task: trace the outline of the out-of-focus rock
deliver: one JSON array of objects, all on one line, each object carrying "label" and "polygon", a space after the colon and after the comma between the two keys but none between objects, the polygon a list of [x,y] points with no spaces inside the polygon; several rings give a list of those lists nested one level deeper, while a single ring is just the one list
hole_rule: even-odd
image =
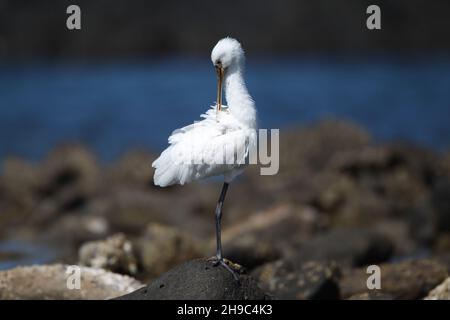
[{"label": "out-of-focus rock", "polygon": [[94,241],[83,244],[79,250],[79,262],[84,265],[96,268],[103,268],[118,273],[122,273],[134,275],[137,271],[137,261],[131,241],[126,238],[124,234],[118,233],[104,240]]},{"label": "out-of-focus rock", "polygon": [[372,190],[364,188],[356,181],[350,177],[342,174],[333,173],[323,176],[322,182],[318,183],[316,195],[312,199],[312,204],[317,207],[320,211],[325,212],[329,217],[331,227],[345,227],[368,226],[375,222],[380,221],[390,216],[392,212],[388,201]]},{"label": "out-of-focus rock", "polygon": [[434,250],[436,254],[441,255],[439,254],[445,255],[449,255],[450,258],[450,233],[444,233],[440,235],[439,235],[434,246]]},{"label": "out-of-focus rock", "polygon": [[[395,299],[417,299],[422,298],[433,288],[447,278],[448,274],[446,266],[436,261],[430,260],[414,260],[392,264],[384,264],[380,265],[381,281],[381,289],[377,290],[381,293],[390,295]],[[367,288],[367,279],[372,274],[368,274],[366,268],[358,269],[346,269],[342,270],[342,276],[340,282],[340,287],[343,298],[347,298],[356,294],[369,293],[372,291]]]},{"label": "out-of-focus rock", "polygon": [[269,298],[258,286],[255,280],[251,277],[247,275],[242,267],[227,261],[228,265],[239,274],[240,282],[236,281],[230,272],[220,265],[214,266],[211,260],[199,259],[184,263],[167,272],[155,280],[146,287],[126,295],[118,298],[122,300],[260,300]]},{"label": "out-of-focus rock", "polygon": [[79,289],[76,289],[77,283],[76,277],[77,273],[67,265],[56,264],[54,265],[41,265],[26,267],[20,267],[4,271],[0,271],[0,300],[17,299],[71,299],[75,300],[80,299],[109,299],[126,294],[138,289],[143,286],[140,282],[130,277],[113,273],[106,270],[86,267],[79,267],[80,276]]},{"label": "out-of-focus rock", "polygon": [[339,291],[338,282],[339,271],[336,265],[332,263],[331,264],[312,261],[303,264],[299,266],[295,266],[283,260],[278,261],[266,264],[256,269],[252,274],[259,282],[262,288],[279,299],[311,299],[315,300],[332,299],[339,299],[340,295]]},{"label": "out-of-focus rock", "polygon": [[442,156],[440,166],[441,170],[441,174],[449,178],[450,178],[450,150],[446,150],[448,151]]},{"label": "out-of-focus rock", "polygon": [[396,219],[387,219],[373,224],[371,230],[380,237],[384,238],[388,242],[392,243],[393,251],[390,257],[401,256],[411,256],[415,255],[419,250],[420,252],[418,243],[414,240],[410,233],[409,225],[404,221]]},{"label": "out-of-focus rock", "polygon": [[325,121],[296,131],[284,134],[280,142],[280,151],[284,152],[284,157],[280,155],[280,168],[283,168],[282,172],[289,171],[298,171],[300,164],[300,168],[304,166],[314,171],[319,171],[324,169],[329,163],[334,155],[339,152],[349,152],[359,150],[365,147],[370,143],[371,139],[368,133],[363,129],[351,123],[343,121]]},{"label": "out-of-focus rock", "polygon": [[[108,220],[113,229],[122,231],[128,234],[138,235],[143,232],[147,224],[152,223],[158,223],[182,228],[187,232],[198,235],[209,235],[212,231],[211,224],[214,219],[214,211],[217,194],[215,194],[208,199],[211,203],[207,206],[204,205],[205,197],[202,193],[204,189],[211,189],[211,185],[201,188],[194,184],[189,184],[182,187],[175,186],[168,188],[144,188],[138,185],[123,183],[125,184],[114,184],[110,185],[103,195],[94,202],[104,214],[108,216]],[[205,207],[210,208],[207,216],[202,212]]]},{"label": "out-of-focus rock", "polygon": [[1,170],[2,174],[0,177],[0,234],[4,235],[10,229],[23,224],[32,213],[37,204],[38,198],[35,191],[41,183],[39,170],[36,166],[24,160],[14,157],[6,157],[3,161]]},{"label": "out-of-focus rock", "polygon": [[61,193],[62,197],[67,189],[72,189],[86,195],[90,195],[98,189],[100,181],[100,173],[98,164],[94,155],[84,146],[76,144],[69,144],[57,147],[51,152],[41,167],[44,178],[45,184],[40,191],[43,197],[54,197]]},{"label": "out-of-focus rock", "polygon": [[62,244],[68,244],[77,247],[88,241],[97,240],[104,238],[110,233],[111,228],[107,219],[102,216],[78,214],[67,214],[57,218],[45,228],[45,238],[53,242],[58,242]]},{"label": "out-of-focus rock", "polygon": [[331,225],[336,226],[370,226],[374,221],[379,222],[387,218],[410,217],[412,212],[417,206],[418,201],[427,195],[430,188],[438,175],[436,167],[439,159],[434,153],[427,150],[400,145],[391,146],[366,146],[357,151],[337,151],[333,156],[324,172],[331,172],[332,176],[324,174],[326,179],[313,199],[313,203],[321,210],[331,215]]},{"label": "out-of-focus rock", "polygon": [[89,191],[95,191],[99,181],[99,167],[96,159],[92,152],[82,145],[78,144],[65,144],[57,147],[49,154],[46,160],[42,163],[44,174],[50,178],[50,185],[47,186],[51,189],[44,190],[49,193],[56,191],[58,187],[62,187],[72,183],[76,183],[83,187],[84,190]]},{"label": "out-of-focus rock", "polygon": [[367,229],[351,228],[353,229],[338,229],[332,230],[317,236],[299,245],[296,254],[289,258],[297,263],[302,263],[308,261],[337,261],[340,265],[355,266],[359,266],[367,264],[384,262],[390,257],[393,251],[393,244],[387,239],[375,232]]},{"label": "out-of-focus rock", "polygon": [[433,206],[435,215],[434,221],[438,232],[450,232],[450,178],[442,178],[437,180],[432,189],[431,194],[431,202]]},{"label": "out-of-focus rock", "polygon": [[411,212],[411,216],[409,220],[411,232],[414,238],[424,245],[432,245],[438,238],[441,234],[447,234],[450,230],[450,179],[446,177],[439,177],[441,178],[436,178],[434,184],[429,188],[428,192],[418,199],[415,206]]},{"label": "out-of-focus rock", "polygon": [[[255,213],[245,221],[228,228],[224,229],[222,237],[225,256],[244,265],[250,269],[262,264],[262,263],[272,261],[278,257],[291,255],[295,251],[291,244],[296,241],[302,241],[310,238],[318,229],[322,228],[323,221],[314,208],[288,205],[284,204],[273,207],[263,212]],[[212,251],[215,246],[215,242],[213,238],[210,245]]]},{"label": "out-of-focus rock", "polygon": [[353,295],[348,298],[348,300],[393,300],[393,298],[392,296],[388,294],[384,294],[376,291],[372,291],[374,292],[369,292],[358,294]]},{"label": "out-of-focus rock", "polygon": [[[264,176],[259,175],[259,167],[253,166],[246,170],[248,189],[244,199],[250,199],[259,203],[266,201],[300,204],[310,203],[324,187],[331,182],[329,164],[335,154],[342,152],[356,152],[369,144],[371,139],[368,133],[361,128],[349,122],[332,120],[322,122],[296,130],[285,130],[281,132],[280,141],[279,171],[276,175]],[[263,198],[259,194],[264,194]]]},{"label": "out-of-focus rock", "polygon": [[224,256],[233,261],[236,261],[240,264],[245,265],[248,270],[251,270],[260,265],[280,258],[280,252],[274,245],[271,239],[260,238],[255,234],[244,234],[237,237],[230,241],[226,242],[223,250]]},{"label": "out-of-focus rock", "polygon": [[433,256],[433,259],[437,260],[439,262],[447,267],[447,270],[450,275],[450,252],[448,251],[441,253]]},{"label": "out-of-focus rock", "polygon": [[153,186],[153,173],[154,169],[150,166],[155,159],[155,157],[148,152],[141,150],[129,151],[113,164],[109,171],[109,178],[113,184],[128,185],[133,185],[148,188]]},{"label": "out-of-focus rock", "polygon": [[14,157],[7,157],[3,162],[2,174],[0,182],[2,197],[6,200],[13,203],[23,210],[30,209],[34,204],[36,200],[33,193],[42,181],[40,181],[40,172],[36,166],[22,159]]},{"label": "out-of-focus rock", "polygon": [[413,197],[423,193],[424,189],[434,178],[434,168],[438,162],[439,158],[433,153],[427,150],[401,145],[391,145],[389,146],[368,146],[356,152],[339,152],[334,155],[330,165],[330,169],[344,174],[352,178],[363,188],[381,193],[388,197],[397,198],[401,202],[414,201]]},{"label": "out-of-focus rock", "polygon": [[356,152],[352,150],[339,152],[334,155],[330,161],[330,167],[336,171],[344,172],[356,178],[360,178],[364,179],[366,175],[380,175],[391,167],[396,165],[398,161],[396,157],[385,148],[370,146],[365,146]]},{"label": "out-of-focus rock", "polygon": [[429,246],[434,242],[436,235],[435,215],[434,210],[430,201],[430,194],[425,194],[418,198],[415,203],[410,212],[408,223],[411,236],[416,242],[422,245]]},{"label": "out-of-focus rock", "polygon": [[43,219],[55,213],[80,210],[97,191],[101,184],[100,171],[96,160],[92,153],[82,146],[78,145],[64,145],[55,149],[48,157],[42,165],[43,184],[38,191],[42,199],[38,208],[41,212],[39,218]]},{"label": "out-of-focus rock", "polygon": [[166,271],[182,262],[203,256],[205,252],[202,244],[197,239],[182,231],[176,228],[154,223],[147,226],[143,236],[137,240],[137,249],[139,258],[142,265],[143,271],[148,278],[153,278],[159,276]]},{"label": "out-of-focus rock", "polygon": [[423,299],[428,300],[450,300],[450,277],[429,292],[427,296]]}]

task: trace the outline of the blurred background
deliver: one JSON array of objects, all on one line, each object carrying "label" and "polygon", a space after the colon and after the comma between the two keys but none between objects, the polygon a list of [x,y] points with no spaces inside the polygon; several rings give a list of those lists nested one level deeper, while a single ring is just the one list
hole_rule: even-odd
[{"label": "blurred background", "polygon": [[[260,128],[281,128],[280,171],[276,176],[260,177],[258,168],[252,168],[231,187],[224,218],[225,255],[260,276],[261,268],[273,267],[273,262],[336,261],[344,277],[339,280],[340,298],[365,291],[352,283],[354,270],[371,263],[388,263],[428,257],[444,275],[450,267],[450,33],[450,2],[417,0],[363,1],[292,0],[267,2],[255,1],[108,1],[104,0],[50,1],[0,0],[0,270],[34,263],[79,262],[133,275],[145,282],[181,262],[199,256],[210,256],[213,252],[213,210],[220,187],[218,179],[181,187],[160,189],[153,186],[151,162],[166,145],[171,130],[194,122],[215,101],[216,79],[209,52],[219,39],[229,35],[240,40],[247,54],[246,76],[248,88],[258,107]],[[129,240],[134,254],[98,265],[99,246],[111,235],[115,246]],[[373,3],[381,7],[381,30],[366,29],[366,8]],[[66,29],[66,7],[76,3],[81,9],[81,30]],[[386,292],[395,297],[418,298],[439,281],[442,277],[423,289]],[[299,296],[281,291],[274,294],[290,298]]]}]

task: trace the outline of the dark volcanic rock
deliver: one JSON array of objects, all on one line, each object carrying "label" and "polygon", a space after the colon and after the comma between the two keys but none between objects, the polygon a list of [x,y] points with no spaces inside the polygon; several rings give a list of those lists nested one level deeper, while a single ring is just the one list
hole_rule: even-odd
[{"label": "dark volcanic rock", "polygon": [[228,262],[228,265],[240,274],[240,282],[236,281],[231,273],[222,266],[214,266],[211,261],[203,259],[196,259],[180,265],[164,274],[146,287],[126,295],[117,299],[124,300],[190,300],[218,300],[222,299],[227,300],[260,300],[269,298],[258,286],[255,280],[251,277],[247,275],[241,266]]},{"label": "dark volcanic rock", "polygon": [[[431,260],[415,260],[392,264],[386,264],[380,265],[381,273],[381,289],[376,290],[383,294],[389,294],[395,299],[417,299],[422,298],[432,289],[445,280],[448,274],[446,266],[438,262]],[[367,288],[367,279],[369,275],[364,267],[360,269],[343,270],[340,282],[340,286],[343,298],[347,298],[356,294],[369,293],[372,291]]]},{"label": "dark volcanic rock", "polygon": [[267,264],[255,270],[253,274],[260,282],[263,289],[272,294],[277,298],[282,299],[301,299],[322,300],[339,299],[340,295],[337,279],[339,272],[335,264],[327,264],[319,262],[308,262],[298,267],[294,267],[291,263],[280,260],[275,262]]},{"label": "dark volcanic rock", "polygon": [[390,257],[393,250],[393,245],[391,241],[375,232],[364,229],[358,229],[341,229],[333,230],[318,236],[305,243],[300,246],[296,255],[291,259],[297,263],[309,261],[336,261],[342,264],[354,266],[358,266],[386,261]]}]

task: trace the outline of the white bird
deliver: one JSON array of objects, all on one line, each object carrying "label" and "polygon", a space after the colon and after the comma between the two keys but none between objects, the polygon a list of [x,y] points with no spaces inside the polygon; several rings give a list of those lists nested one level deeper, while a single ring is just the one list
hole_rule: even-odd
[{"label": "white bird", "polygon": [[[204,119],[174,131],[168,139],[169,145],[153,163],[152,167],[156,169],[154,175],[154,184],[163,187],[175,184],[183,184],[213,176],[224,175],[224,182],[215,211],[217,248],[215,265],[221,264],[238,279],[236,275],[224,261],[222,256],[221,237],[221,223],[222,209],[228,187],[232,180],[242,172],[248,163],[248,158],[257,142],[256,134],[257,122],[255,104],[247,89],[244,79],[244,52],[239,41],[228,37],[219,41],[212,50],[211,59],[216,69],[218,79],[217,102],[204,114],[200,116]],[[222,85],[223,85],[228,106],[222,104]]]}]

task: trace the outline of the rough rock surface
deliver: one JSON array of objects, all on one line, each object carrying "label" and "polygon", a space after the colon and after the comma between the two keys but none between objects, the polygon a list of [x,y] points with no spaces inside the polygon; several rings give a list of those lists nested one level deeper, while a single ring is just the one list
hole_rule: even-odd
[{"label": "rough rock surface", "polygon": [[110,299],[133,291],[143,286],[140,282],[130,277],[117,274],[101,269],[86,267],[81,267],[80,289],[68,289],[68,283],[73,284],[68,277],[75,274],[73,272],[69,272],[68,265],[57,264],[53,265],[39,265],[27,267],[20,267],[0,272],[0,300],[19,299],[71,299],[75,300],[82,299]]},{"label": "rough rock surface", "polygon": [[136,274],[137,270],[137,261],[131,241],[126,238],[124,234],[119,233],[103,240],[88,242],[82,245],[79,251],[79,262],[84,265],[93,267],[106,269],[117,273]]},{"label": "rough rock surface", "polygon": [[275,298],[284,299],[310,299],[314,300],[335,299],[339,299],[340,296],[337,278],[339,274],[337,267],[333,264],[329,264],[311,261],[295,267],[293,265],[281,260],[275,262],[269,263],[255,270],[253,274],[260,282],[262,289],[274,295]]},{"label": "rough rock surface", "polygon": [[197,259],[182,264],[172,269],[155,280],[146,287],[118,298],[118,299],[123,300],[179,300],[183,299],[202,300],[206,299],[211,300],[260,300],[269,298],[258,286],[255,280],[251,277],[245,274],[244,269],[240,266],[227,261],[228,265],[240,274],[240,282],[236,281],[230,272],[220,265],[214,267],[213,262],[205,259]]},{"label": "rough rock surface", "polygon": [[450,277],[446,279],[446,280],[431,291],[429,293],[425,298],[425,300],[450,300]]}]

